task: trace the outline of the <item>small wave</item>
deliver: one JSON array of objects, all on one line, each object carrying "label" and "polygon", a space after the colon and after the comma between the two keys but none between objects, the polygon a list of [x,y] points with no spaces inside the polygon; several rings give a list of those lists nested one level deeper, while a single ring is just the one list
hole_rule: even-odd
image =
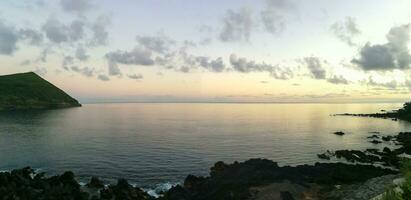
[{"label": "small wave", "polygon": [[167,183],[156,184],[154,188],[143,188],[143,190],[149,194],[149,195],[154,197],[157,198],[161,196],[162,196],[162,194],[170,189],[174,186],[178,185],[180,183],[175,183],[165,182]]}]

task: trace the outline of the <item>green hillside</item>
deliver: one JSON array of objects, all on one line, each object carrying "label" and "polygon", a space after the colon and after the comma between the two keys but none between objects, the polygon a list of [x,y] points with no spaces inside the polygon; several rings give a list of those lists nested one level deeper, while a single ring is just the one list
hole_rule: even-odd
[{"label": "green hillside", "polygon": [[0,76],[0,110],[9,110],[32,109],[46,109],[63,108],[81,106],[77,100],[71,97],[63,91],[34,73],[29,71],[28,73],[24,73]]}]

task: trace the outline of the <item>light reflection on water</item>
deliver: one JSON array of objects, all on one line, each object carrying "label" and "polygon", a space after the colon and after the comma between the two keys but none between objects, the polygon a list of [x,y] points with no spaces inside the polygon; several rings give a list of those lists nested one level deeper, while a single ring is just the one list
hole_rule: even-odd
[{"label": "light reflection on water", "polygon": [[[342,116],[334,117],[329,115],[337,113],[364,113],[377,112],[381,109],[390,110],[399,108],[402,104],[239,104],[137,103],[135,104],[87,104],[80,108],[45,111],[37,111],[0,114],[0,170],[18,168],[29,165],[41,169],[49,174],[60,173],[67,170],[71,170],[84,179],[95,175],[111,181],[121,177],[126,178],[142,186],[150,186],[160,183],[182,181],[187,174],[206,175],[211,165],[220,160],[227,162],[242,161],[250,158],[263,157],[276,161],[281,165],[309,164],[319,161],[315,155],[328,149],[362,149],[379,146],[366,142],[371,131],[379,131],[383,134],[394,134],[400,131],[410,131],[411,123],[379,119]],[[341,130],[347,133],[343,138],[330,133]]]}]

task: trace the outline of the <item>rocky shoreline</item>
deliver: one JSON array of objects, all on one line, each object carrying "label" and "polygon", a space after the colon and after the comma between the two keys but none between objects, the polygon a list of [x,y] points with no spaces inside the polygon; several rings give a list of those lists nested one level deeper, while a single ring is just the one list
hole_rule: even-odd
[{"label": "rocky shoreline", "polygon": [[340,114],[336,114],[333,116],[350,116],[365,117],[369,117],[387,119],[391,119],[395,121],[398,120],[402,120],[406,121],[411,122],[411,102],[406,102],[408,103],[404,103],[403,107],[397,110],[395,110],[387,112],[384,110],[381,111],[381,113],[358,114],[346,113]]},{"label": "rocky shoreline", "polygon": [[[313,165],[301,165],[293,167],[289,166],[280,167],[275,162],[265,159],[251,159],[244,162],[235,162],[229,165],[218,161],[210,170],[210,177],[199,177],[191,175],[187,176],[183,185],[178,185],[172,188],[157,199],[161,200],[234,199],[257,199],[259,188],[275,183],[287,183],[297,185],[302,188],[297,197],[290,191],[278,191],[279,198],[297,199],[313,197],[320,199],[327,199],[327,194],[333,190],[336,185],[346,185],[360,183],[373,178],[397,173],[397,171],[389,169],[368,165],[336,163],[317,163]],[[22,200],[35,199],[100,200],[118,199],[143,200],[152,200],[156,199],[137,187],[132,186],[124,179],[119,179],[116,185],[104,185],[98,178],[93,177],[87,185],[82,187],[76,180],[73,172],[66,172],[61,175],[46,177],[44,173],[35,174],[32,168],[26,168],[0,173],[0,199],[17,199]]]}]

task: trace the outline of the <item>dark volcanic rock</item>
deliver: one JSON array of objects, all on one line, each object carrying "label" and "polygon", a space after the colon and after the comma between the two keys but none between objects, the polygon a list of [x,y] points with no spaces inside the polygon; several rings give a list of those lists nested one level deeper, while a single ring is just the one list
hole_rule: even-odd
[{"label": "dark volcanic rock", "polygon": [[[72,172],[66,172],[61,175],[49,177],[50,178],[45,177],[43,172],[34,176],[34,171],[29,167],[9,172],[0,172],[0,199],[3,200],[90,200],[90,195],[88,192],[82,191]],[[96,200],[150,200],[155,199],[140,189],[130,185],[124,180],[119,180],[118,184],[107,188],[100,191],[101,196],[92,196],[91,199]],[[101,187],[101,182],[96,178],[92,178],[92,180],[88,187]]]},{"label": "dark volcanic rock", "polygon": [[264,159],[251,159],[241,163],[236,162],[232,164],[226,164],[222,162],[218,162],[211,170],[210,176],[205,178],[201,177],[196,178],[191,175],[187,177],[184,187],[178,186],[174,187],[168,191],[162,199],[171,200],[204,200],[208,199],[219,200],[240,200],[250,198],[250,194],[249,187],[267,185],[274,182],[279,182],[285,180],[295,183],[305,185],[313,183],[329,185],[351,183],[363,181],[373,177],[394,173],[394,171],[366,165],[352,165],[340,163],[317,163],[314,165],[302,165],[293,167],[289,166],[280,167],[274,162]]},{"label": "dark volcanic rock", "polygon": [[155,199],[149,195],[145,192],[140,189],[141,188],[134,187],[127,182],[127,180],[123,179],[119,179],[117,185],[113,186],[109,186],[108,188],[101,190],[101,200],[113,200],[111,199],[120,200],[148,200]]},{"label": "dark volcanic rock", "polygon": [[366,137],[369,139],[377,139],[380,137],[378,135],[374,134],[371,136]]},{"label": "dark volcanic rock", "polygon": [[381,141],[377,140],[371,140],[373,141],[369,141],[374,144],[378,144],[383,143]]},{"label": "dark volcanic rock", "polygon": [[384,113],[380,113],[362,114],[353,114],[347,113],[341,114],[337,114],[334,116],[351,116],[366,117],[370,117],[387,119],[391,119],[395,121],[399,120],[398,119],[407,121],[411,121],[411,102],[408,102],[404,103],[402,108],[389,112],[381,111]]},{"label": "dark volcanic rock", "polygon": [[384,141],[391,141],[393,138],[393,136],[383,136],[382,139]]},{"label": "dark volcanic rock", "polygon": [[346,134],[345,133],[341,131],[334,132],[335,136],[336,135],[342,136]]},{"label": "dark volcanic rock", "polygon": [[284,191],[280,193],[280,196],[282,200],[295,200],[290,192],[286,191]]},{"label": "dark volcanic rock", "polygon": [[103,182],[96,177],[92,177],[90,181],[87,185],[87,187],[92,188],[103,188],[104,186]]},{"label": "dark volcanic rock", "polygon": [[328,160],[332,159],[331,158],[331,156],[325,153],[321,154],[317,154],[317,157],[321,159]]},{"label": "dark volcanic rock", "polygon": [[[327,159],[333,157],[333,156],[344,159],[350,162],[357,162],[373,164],[374,163],[380,163],[386,166],[394,167],[398,169],[401,158],[401,154],[406,154],[411,155],[411,132],[401,132],[396,136],[385,136],[381,138],[385,141],[397,141],[397,143],[400,147],[392,150],[388,147],[384,147],[383,151],[376,149],[368,149],[364,151],[356,150],[338,150],[333,153],[329,151],[322,154],[318,154],[318,158]],[[377,144],[381,143],[381,141],[373,140],[372,143]]]},{"label": "dark volcanic rock", "polygon": [[82,192],[78,183],[74,178],[74,174],[71,172],[66,172],[60,176],[54,176],[49,178],[45,178],[43,174],[39,174],[33,177],[33,170],[28,167],[18,170],[14,170],[10,173],[8,172],[4,172],[0,173],[0,198],[9,200],[16,199],[22,200],[43,199],[47,199],[54,200],[52,199],[73,200],[88,200],[89,196],[88,193]]}]

